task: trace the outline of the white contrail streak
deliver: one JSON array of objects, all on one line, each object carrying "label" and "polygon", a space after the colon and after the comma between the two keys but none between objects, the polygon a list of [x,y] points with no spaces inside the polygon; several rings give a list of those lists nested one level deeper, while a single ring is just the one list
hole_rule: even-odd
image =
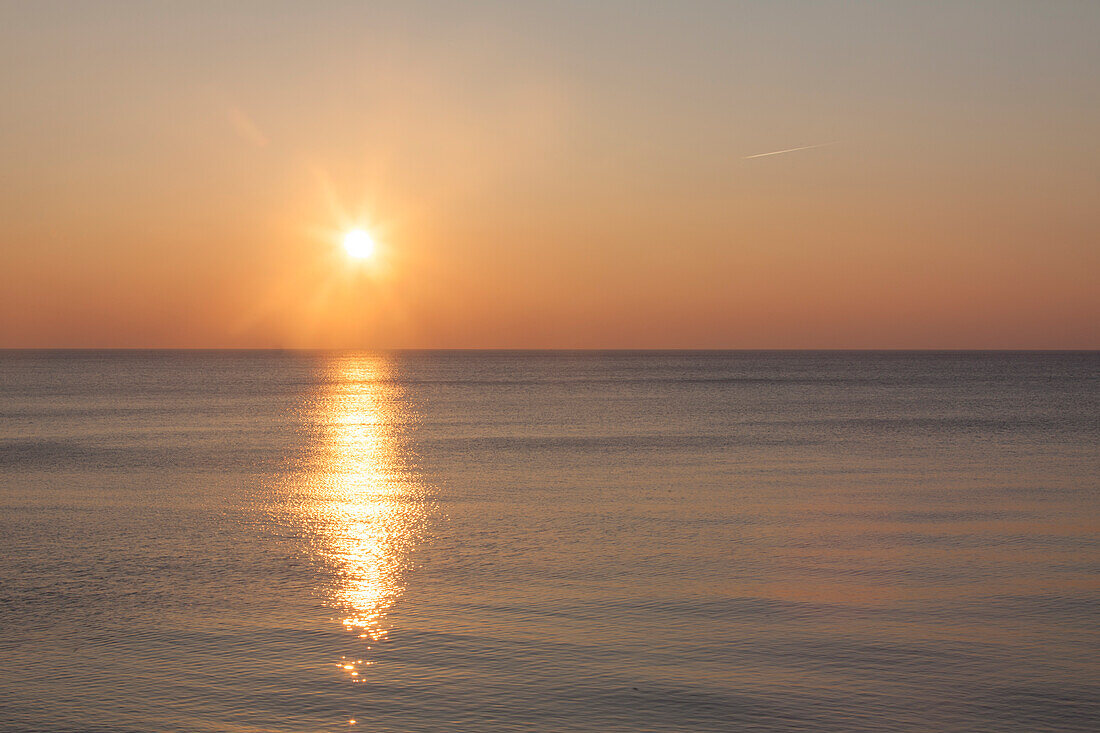
[{"label": "white contrail streak", "polygon": [[742,159],[750,159],[776,155],[799,151],[823,147],[836,144],[837,140],[831,142],[798,147],[762,153],[746,156]]}]

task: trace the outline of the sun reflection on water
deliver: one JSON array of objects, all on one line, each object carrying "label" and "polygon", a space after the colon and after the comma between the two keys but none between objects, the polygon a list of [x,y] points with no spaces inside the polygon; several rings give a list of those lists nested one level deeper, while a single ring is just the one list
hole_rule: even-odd
[{"label": "sun reflection on water", "polygon": [[[340,610],[342,626],[369,642],[378,641],[388,635],[387,614],[403,593],[412,550],[422,527],[424,514],[424,493],[407,464],[403,433],[409,417],[403,409],[403,391],[393,378],[391,361],[384,356],[348,356],[335,362],[324,394],[317,405],[316,420],[321,429],[323,447],[310,491],[307,521],[316,528],[314,550],[320,563],[330,568],[335,579],[326,592],[330,602]],[[358,677],[363,661],[344,659],[339,666],[352,677]]]}]

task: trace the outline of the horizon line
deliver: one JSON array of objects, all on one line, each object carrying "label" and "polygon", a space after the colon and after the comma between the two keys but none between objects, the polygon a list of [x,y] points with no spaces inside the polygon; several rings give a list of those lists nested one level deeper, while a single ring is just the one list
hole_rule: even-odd
[{"label": "horizon line", "polygon": [[789,352],[794,353],[817,352],[849,353],[853,352],[940,353],[1091,353],[1100,352],[1100,347],[999,347],[995,348],[967,347],[441,347],[239,347],[141,346],[84,346],[80,347],[50,346],[0,347],[0,352],[65,351],[103,352],[107,351],[132,352],[148,352],[152,351],[173,352],[189,351],[200,352],[465,352],[545,352],[587,352],[600,353],[613,352],[694,353],[737,352]]}]

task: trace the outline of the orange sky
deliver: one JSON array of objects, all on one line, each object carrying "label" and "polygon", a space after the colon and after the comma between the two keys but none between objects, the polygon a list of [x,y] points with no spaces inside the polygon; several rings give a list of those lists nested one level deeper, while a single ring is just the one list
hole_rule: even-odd
[{"label": "orange sky", "polygon": [[[326,3],[321,10],[285,4],[10,3],[0,11],[0,347],[679,348],[1100,348],[1100,84],[1100,5],[1089,3],[660,3],[486,3],[405,3],[367,10],[358,3]],[[369,229],[380,245],[375,259],[352,262],[339,246],[342,233],[354,225]],[[831,145],[756,159],[758,153],[824,143]]]}]

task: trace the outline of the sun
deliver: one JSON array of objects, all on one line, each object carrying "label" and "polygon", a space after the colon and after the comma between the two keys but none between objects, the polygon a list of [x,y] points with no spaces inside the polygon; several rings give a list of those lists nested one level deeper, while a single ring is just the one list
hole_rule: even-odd
[{"label": "sun", "polygon": [[358,259],[362,259],[370,257],[374,252],[375,244],[370,235],[365,231],[361,229],[355,229],[350,231],[344,236],[343,245],[349,256]]}]

